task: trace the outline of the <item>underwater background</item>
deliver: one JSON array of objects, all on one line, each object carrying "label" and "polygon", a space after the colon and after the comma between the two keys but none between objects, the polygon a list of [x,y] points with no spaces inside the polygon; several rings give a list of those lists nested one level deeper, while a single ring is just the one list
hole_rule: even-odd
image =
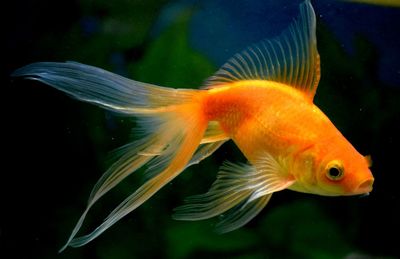
[{"label": "underwater background", "polygon": [[[318,49],[321,56],[321,78],[315,101],[354,146],[364,155],[371,154],[373,161],[374,189],[368,197],[325,197],[288,191],[278,192],[265,209],[245,227],[231,233],[220,235],[212,231],[217,219],[194,222],[175,221],[171,218],[172,210],[183,203],[185,197],[206,192],[214,180],[222,161],[246,161],[232,142],[224,144],[213,156],[188,169],[144,204],[86,246],[79,248],[69,248],[61,254],[57,252],[64,244],[85,206],[92,187],[110,164],[108,157],[109,152],[133,139],[131,132],[136,125],[135,119],[116,115],[95,106],[72,99],[60,91],[34,81],[10,79],[9,75],[16,69],[31,62],[71,60],[100,67],[136,80],[176,88],[196,88],[230,57],[252,43],[277,35],[297,16],[299,0],[235,0],[172,1],[160,0],[58,0],[10,1],[3,11],[8,17],[5,22],[4,46],[1,64],[3,118],[3,168],[1,172],[1,189],[0,258],[292,258],[400,258],[398,239],[400,216],[399,182],[400,114],[400,8],[367,5],[330,0],[312,1],[317,17],[317,31]],[[124,181],[98,202],[89,214],[81,233],[86,233],[99,224],[110,211],[141,184],[140,172]]]}]

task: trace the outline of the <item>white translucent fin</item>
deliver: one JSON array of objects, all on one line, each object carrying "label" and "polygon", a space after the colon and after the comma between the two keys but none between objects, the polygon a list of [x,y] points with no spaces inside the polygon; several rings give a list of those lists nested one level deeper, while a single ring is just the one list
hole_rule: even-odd
[{"label": "white translucent fin", "polygon": [[60,249],[60,252],[64,250],[70,243],[81,227],[86,216],[90,209],[94,204],[100,198],[124,179],[139,168],[149,161],[149,160],[155,156],[148,156],[138,155],[142,149],[147,148],[153,144],[151,141],[141,145],[137,142],[135,142],[124,148],[125,152],[103,175],[97,182],[92,190],[85,210],[82,214],[72,232],[65,246]]},{"label": "white translucent fin", "polygon": [[175,209],[175,212],[172,218],[179,220],[201,220],[210,218],[219,215],[233,207],[251,195],[252,190],[249,189],[245,181],[241,180],[247,175],[252,174],[251,171],[254,171],[254,168],[248,165],[244,164],[237,165],[232,163],[227,162],[221,167],[217,176],[217,180],[213,183],[210,189],[207,193],[198,195],[191,196],[185,199],[186,204]]},{"label": "white translucent fin", "polygon": [[95,104],[110,110],[121,113],[135,114],[143,112],[147,112],[148,108],[159,108],[181,103],[189,99],[193,96],[193,92],[199,90],[181,89],[174,89],[157,86],[128,79],[100,68],[74,62],[38,62],[23,67],[15,71],[12,75],[14,77],[22,77],[33,80],[36,80],[49,85],[70,95],[77,99]]},{"label": "white translucent fin", "polygon": [[223,130],[220,126],[219,122],[215,121],[210,121],[208,124],[208,126],[204,136],[201,142],[202,144],[219,141],[224,140],[229,140],[229,137]]},{"label": "white translucent fin", "polygon": [[316,39],[316,19],[315,14],[310,2],[307,0],[300,5],[300,14],[299,18],[294,20],[291,24],[282,34],[275,38],[270,40],[265,40],[257,44],[251,46],[234,56],[217,71],[206,83],[206,88],[212,88],[232,82],[246,80],[261,80],[274,81],[292,86],[304,92],[312,100],[315,94],[320,77],[320,63]]},{"label": "white translucent fin", "polygon": [[262,209],[266,206],[270,199],[273,193],[269,193],[271,194],[264,195],[250,202],[245,201],[244,204],[237,205],[226,213],[221,216],[220,220],[216,226],[216,232],[220,233],[224,233],[232,231],[241,227],[245,225],[261,212]]},{"label": "white translucent fin", "polygon": [[[69,246],[81,246],[89,242],[95,238],[117,221],[136,208],[146,200],[161,187],[171,180],[174,176],[170,180],[161,178],[157,180],[159,174],[161,173],[165,174],[165,170],[161,172],[147,173],[153,175],[153,178],[148,181],[135,192],[119,205],[95,231],[88,235],[69,240]],[[88,206],[81,218],[83,220],[91,205],[103,195],[137,168],[132,168],[137,162],[133,163],[130,153],[126,153],[121,159],[106,172],[96,185],[93,190],[89,200]],[[225,140],[204,144],[199,146],[195,153],[185,167],[186,168],[199,162],[209,156],[223,144]],[[155,156],[147,156],[139,155],[135,157],[141,163],[146,163],[151,158]],[[154,189],[153,191],[149,190],[152,185]],[[114,169],[116,170],[111,173],[108,172]],[[147,192],[147,197],[143,197]],[[162,153],[153,153],[159,155]],[[80,227],[82,222],[81,221],[78,228]],[[175,171],[175,175],[179,173]]]},{"label": "white translucent fin", "polygon": [[[196,97],[202,90],[173,89],[155,86],[127,79],[107,71],[94,67],[73,62],[60,63],[44,62],[29,65],[15,71],[13,76],[37,80],[67,93],[75,98],[95,104],[113,111],[139,116],[138,122],[145,136],[140,140],[127,145],[119,150],[119,158],[105,173],[95,185],[90,195],[87,206],[72,232],[66,244],[60,251],[69,246],[82,246],[95,238],[124,216],[139,206],[191,164],[197,163],[211,154],[228,139],[217,122],[208,122],[204,117],[201,106]],[[76,237],[90,208],[104,195],[129,175],[144,165],[146,168],[147,181],[114,209],[99,227],[89,234],[80,237]]]},{"label": "white translucent fin", "polygon": [[186,167],[188,167],[192,165],[197,164],[201,161],[209,156],[219,148],[225,142],[230,139],[220,127],[218,122],[210,121],[208,124],[208,126],[199,146],[192,158]]},{"label": "white translucent fin", "polygon": [[222,141],[218,141],[205,144],[201,144],[198,148],[190,161],[186,167],[188,167],[192,165],[197,164],[201,161],[209,156],[219,148],[222,144],[226,142],[226,140],[220,140]]},{"label": "white translucent fin", "polygon": [[[139,145],[133,145],[134,149],[127,148],[126,154],[114,165],[110,169],[98,182],[92,192],[89,202],[88,207],[79,221],[67,243],[61,250],[65,249],[68,246],[76,247],[81,246],[91,241],[123,217],[138,207],[156,192],[180,173],[191,161],[192,157],[199,145],[206,129],[207,123],[201,119],[196,110],[191,111],[185,109],[185,107],[178,108],[179,110],[174,113],[163,115],[159,115],[160,124],[154,124],[151,128],[152,134],[144,141]],[[117,208],[112,211],[102,224],[89,234],[81,237],[74,237],[78,231],[85,215],[92,204],[134,170],[148,162],[148,175],[152,176],[137,190],[120,204]],[[198,161],[210,154],[207,152],[199,156],[194,160]]]},{"label": "white translucent fin", "polygon": [[276,160],[269,154],[261,158],[257,168],[246,164],[235,164],[227,162],[222,166],[216,180],[213,184],[208,192],[204,194],[192,196],[186,199],[186,204],[175,209],[174,219],[181,220],[201,220],[210,218],[221,214],[233,208],[226,218],[216,229],[221,232],[226,232],[242,226],[252,219],[267,203],[271,194],[289,187],[295,181],[283,170],[287,168],[279,163],[282,161]]}]

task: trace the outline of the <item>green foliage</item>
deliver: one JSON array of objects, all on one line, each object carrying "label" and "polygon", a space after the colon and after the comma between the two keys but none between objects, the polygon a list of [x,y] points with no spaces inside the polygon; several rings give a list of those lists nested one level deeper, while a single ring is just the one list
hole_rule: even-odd
[{"label": "green foliage", "polygon": [[134,71],[135,79],[140,81],[158,84],[176,88],[198,88],[205,79],[211,75],[215,70],[214,66],[203,56],[191,48],[188,39],[188,26],[191,15],[191,10],[187,10],[153,42],[149,46],[142,60],[139,62],[131,64],[130,69]]},{"label": "green foliage", "polygon": [[260,228],[263,233],[265,242],[270,249],[276,253],[277,258],[301,257],[302,258],[342,258],[347,254],[353,250],[353,249],[346,239],[343,232],[337,222],[324,213],[319,205],[310,201],[297,201],[290,204],[283,204],[268,213],[262,223]]},{"label": "green foliage", "polygon": [[165,0],[152,0],[144,1],[140,0],[120,1],[100,1],[84,0],[79,2],[80,6],[80,19],[77,23],[73,24],[69,32],[57,36],[49,35],[40,40],[40,45],[47,46],[49,53],[57,53],[57,58],[61,60],[73,60],[97,66],[111,70],[110,61],[111,55],[115,53],[122,53],[138,46],[143,43],[148,36],[149,31],[155,20]]},{"label": "green foliage", "polygon": [[257,237],[254,232],[243,229],[224,235],[220,235],[213,232],[213,228],[210,224],[211,220],[206,221],[196,222],[177,222],[167,229],[168,254],[168,258],[190,258],[197,254],[207,252],[211,254],[213,253],[217,254],[221,253],[230,254],[240,251],[250,249],[257,241]]},{"label": "green foliage", "polygon": [[95,43],[105,42],[109,43],[102,50],[112,49],[117,50],[125,50],[134,47],[143,42],[160,10],[165,0],[145,0],[147,1],[137,0],[109,1],[104,0],[84,0],[80,2],[83,13],[87,15],[94,15],[103,16],[100,25],[98,38],[96,37],[91,40]]}]

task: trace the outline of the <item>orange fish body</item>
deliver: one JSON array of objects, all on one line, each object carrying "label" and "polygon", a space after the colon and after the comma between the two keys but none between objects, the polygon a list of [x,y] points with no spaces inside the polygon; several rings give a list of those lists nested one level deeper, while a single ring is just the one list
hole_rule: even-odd
[{"label": "orange fish body", "polygon": [[[218,232],[227,232],[243,226],[258,214],[268,203],[273,193],[286,189],[315,194],[332,196],[364,194],[372,191],[373,177],[369,169],[370,161],[357,152],[320,109],[312,103],[320,77],[320,62],[316,44],[316,19],[311,3],[307,0],[300,7],[300,16],[278,38],[263,41],[246,49],[229,60],[207,82],[205,89],[198,90],[165,88],[128,79],[98,68],[74,62],[59,63],[51,62],[33,63],[15,71],[13,76],[37,80],[65,92],[73,97],[125,115],[138,117],[145,135],[143,139],[134,141],[119,150],[120,157],[104,174],[94,186],[86,208],[62,250],[69,246],[76,247],[84,245],[94,239],[123,217],[138,207],[189,166],[197,163],[209,156],[228,140],[232,139],[248,160],[248,164],[236,164],[227,162],[221,167],[216,180],[207,193],[189,197],[186,204],[176,209],[173,218],[183,220],[201,220],[224,214],[216,227]],[[132,173],[145,166],[147,170],[147,181],[115,208],[100,226],[87,235],[76,237],[90,208],[105,194]]]},{"label": "orange fish body", "polygon": [[217,88],[210,91],[204,101],[204,108],[209,120],[215,120],[220,122],[221,127],[234,141],[249,160],[254,161],[261,151],[267,151],[274,155],[286,156],[285,152],[293,152],[292,148],[300,149],[304,149],[311,143],[315,143],[317,138],[315,129],[322,130],[321,126],[327,126],[322,123],[326,119],[321,112],[298,91],[288,86],[273,82],[257,81],[237,82],[222,88],[226,89]]},{"label": "orange fish body", "polygon": [[[217,120],[224,131],[235,143],[246,157],[252,164],[256,163],[262,154],[267,152],[276,157],[290,157],[291,177],[298,179],[309,178],[287,188],[298,191],[326,195],[347,195],[369,192],[373,180],[368,169],[369,165],[367,160],[357,152],[336,128],[325,114],[304,94],[293,87],[273,82],[255,80],[232,83],[222,87],[210,90],[202,101],[207,120]],[[312,159],[326,158],[327,154],[332,153],[336,150],[340,151],[342,157],[347,158],[349,164],[346,168],[351,167],[353,161],[362,161],[360,167],[352,170],[357,171],[355,179],[346,178],[347,182],[340,185],[342,189],[332,194],[316,188],[315,169],[306,163]],[[358,178],[365,179],[361,184]],[[322,162],[314,161],[316,165]]]}]

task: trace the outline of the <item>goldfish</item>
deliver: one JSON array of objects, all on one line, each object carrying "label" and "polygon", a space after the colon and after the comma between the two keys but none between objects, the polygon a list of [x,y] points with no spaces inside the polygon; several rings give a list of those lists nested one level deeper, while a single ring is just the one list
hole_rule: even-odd
[{"label": "goldfish", "polygon": [[[256,216],[269,202],[273,193],[287,189],[299,192],[326,196],[361,195],[371,193],[374,178],[370,170],[371,162],[368,156],[362,156],[313,102],[320,78],[320,57],[317,49],[316,30],[316,18],[311,2],[307,0],[299,5],[299,15],[280,35],[250,46],[232,57],[199,89],[173,89],[131,80],[99,68],[75,62],[37,62],[18,69],[11,76],[35,80],[51,86],[79,100],[91,103],[119,114],[137,117],[146,135],[124,146],[119,150],[120,156],[96,183],[90,195],[87,206],[61,251],[68,247],[80,247],[93,240],[118,221],[137,208],[191,165],[196,164],[213,154],[219,147],[229,140],[233,141],[247,159],[247,163],[225,162],[220,168],[215,181],[207,193],[189,197],[184,205],[175,209],[174,218],[178,220],[203,220],[223,214],[215,229],[221,233],[232,231],[243,226]],[[146,168],[146,181],[111,212],[98,227],[88,234],[76,237],[90,208],[104,195],[128,176],[142,167]]]}]

